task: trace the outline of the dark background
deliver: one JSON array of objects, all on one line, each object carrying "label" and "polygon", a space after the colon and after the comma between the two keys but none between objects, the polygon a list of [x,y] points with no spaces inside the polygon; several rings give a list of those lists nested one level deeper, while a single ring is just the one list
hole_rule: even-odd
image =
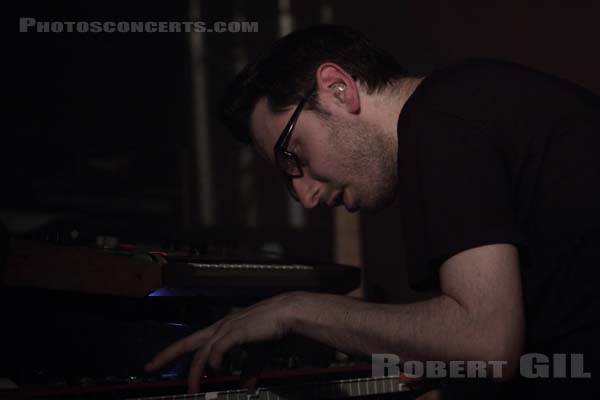
[{"label": "dark background", "polygon": [[[192,239],[210,241],[216,237],[241,243],[251,242],[253,249],[272,246],[288,255],[328,261],[332,259],[333,214],[327,210],[301,211],[304,223],[299,226],[290,223],[288,200],[275,172],[228,136],[216,118],[218,100],[225,85],[237,71],[236,57],[251,57],[279,36],[279,15],[286,1],[197,1],[202,21],[230,21],[235,18],[259,22],[259,33],[203,33],[205,77],[206,81],[204,133],[210,140],[207,176],[197,171],[199,153],[194,142],[198,105],[194,96],[190,34],[180,33],[95,34],[59,33],[18,33],[18,17],[33,17],[39,20],[133,20],[178,21],[191,19],[189,1],[106,1],[98,2],[28,1],[11,4],[7,85],[4,102],[9,114],[2,130],[1,180],[0,216],[11,232],[28,232],[59,221],[75,221],[97,234],[125,235],[138,240]],[[416,1],[289,1],[294,28],[306,27],[323,21],[323,7],[330,10],[330,22],[357,27],[396,56],[407,69],[424,74],[441,65],[468,58],[486,57],[518,62],[573,81],[600,94],[600,55],[598,51],[600,3],[591,1]],[[370,284],[389,301],[407,301],[416,298],[406,284],[397,211],[394,207],[378,214],[362,216],[363,260]],[[200,175],[210,177],[210,219],[200,212],[206,194],[197,183]]]}]

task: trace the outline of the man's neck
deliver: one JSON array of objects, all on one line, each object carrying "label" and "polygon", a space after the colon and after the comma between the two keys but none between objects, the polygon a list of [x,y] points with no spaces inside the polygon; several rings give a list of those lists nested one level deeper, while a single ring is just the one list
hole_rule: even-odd
[{"label": "man's neck", "polygon": [[370,103],[370,118],[371,122],[379,126],[381,132],[385,132],[395,143],[397,139],[397,124],[400,114],[409,98],[410,98],[425,77],[408,77],[400,80],[388,89],[378,93],[373,94]]},{"label": "man's neck", "polygon": [[407,77],[399,81],[394,91],[396,93],[397,105],[398,107],[395,114],[395,119],[397,123],[397,121],[404,106],[408,100],[412,95],[417,88],[426,77]]}]

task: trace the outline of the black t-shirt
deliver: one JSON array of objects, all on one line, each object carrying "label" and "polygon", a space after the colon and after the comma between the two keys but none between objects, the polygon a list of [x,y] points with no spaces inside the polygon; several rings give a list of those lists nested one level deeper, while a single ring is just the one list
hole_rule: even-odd
[{"label": "black t-shirt", "polygon": [[426,78],[407,102],[398,121],[398,159],[399,189],[407,265],[412,285],[418,289],[438,286],[438,269],[445,260],[463,250],[486,244],[511,243],[518,246],[527,324],[527,345],[529,350],[541,350],[560,337],[600,322],[600,129],[600,99],[592,93],[576,85],[518,65],[489,61],[474,61],[437,70]]}]

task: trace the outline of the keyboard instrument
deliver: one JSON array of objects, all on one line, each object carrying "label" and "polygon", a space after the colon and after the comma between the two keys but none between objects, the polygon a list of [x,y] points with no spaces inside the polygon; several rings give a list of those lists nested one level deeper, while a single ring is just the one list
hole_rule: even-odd
[{"label": "keyboard instrument", "polygon": [[6,265],[1,277],[4,285],[33,287],[89,293],[117,295],[135,297],[144,297],[163,288],[176,288],[191,289],[190,293],[217,296],[228,296],[232,294],[252,296],[268,296],[287,291],[298,290],[344,293],[356,288],[360,282],[360,270],[354,267],[336,264],[316,265],[269,259],[239,259],[179,256],[161,252],[138,253],[121,250],[103,250],[78,246],[61,246],[51,243],[21,239],[12,239]]}]

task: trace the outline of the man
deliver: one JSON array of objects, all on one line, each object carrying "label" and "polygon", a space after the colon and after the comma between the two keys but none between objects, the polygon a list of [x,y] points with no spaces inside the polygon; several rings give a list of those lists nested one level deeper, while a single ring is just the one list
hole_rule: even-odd
[{"label": "man", "polygon": [[[375,304],[344,296],[296,292],[274,297],[232,315],[166,348],[146,368],[152,371],[186,352],[197,351],[190,370],[190,389],[194,392],[207,365],[218,370],[223,354],[234,346],[279,339],[292,333],[306,336],[346,353],[365,356],[375,353],[394,353],[402,360],[458,360],[503,361],[501,392],[537,397],[597,390],[595,375],[599,352],[592,347],[600,330],[599,272],[600,262],[600,163],[595,155],[600,147],[600,108],[598,98],[577,86],[519,66],[494,62],[473,62],[442,69],[425,78],[408,75],[393,58],[353,30],[334,26],[322,26],[290,34],[276,42],[267,54],[245,68],[229,88],[224,101],[224,119],[239,139],[252,143],[259,153],[281,171],[292,195],[308,209],[322,203],[332,207],[343,204],[350,211],[381,208],[400,196],[407,261],[413,285],[437,289],[440,295],[424,302],[396,305]],[[519,359],[523,353],[584,355],[584,371],[593,378],[570,377],[569,365],[552,365],[549,372],[565,378],[531,380]]]}]

